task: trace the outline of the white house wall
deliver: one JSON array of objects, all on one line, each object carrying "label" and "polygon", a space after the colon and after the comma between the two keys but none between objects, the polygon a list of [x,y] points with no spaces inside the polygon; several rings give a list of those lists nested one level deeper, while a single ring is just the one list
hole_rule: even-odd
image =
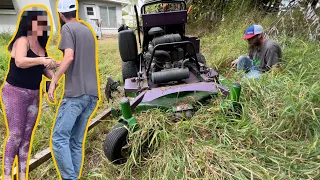
[{"label": "white house wall", "polygon": [[[46,6],[51,13],[51,14],[53,17],[53,29],[54,33],[56,31],[57,17],[55,9],[55,6],[56,0],[12,0],[14,4],[15,8],[19,12],[26,6],[32,4],[40,4]],[[15,23],[17,22],[15,21],[14,21]]]},{"label": "white house wall", "polygon": [[11,33],[11,34],[15,32],[16,28],[17,16],[18,18],[17,14],[1,14],[0,12],[0,33]]},{"label": "white house wall", "polygon": [[[116,34],[118,28],[121,23],[122,25],[122,7],[120,3],[114,2],[108,2],[107,0],[103,1],[85,0],[84,1],[80,0],[78,0],[79,6],[79,10],[78,14],[80,19],[84,19],[85,21],[85,17],[84,4],[93,4],[95,5],[98,16],[99,19],[100,17],[99,5],[105,5],[116,6],[117,24],[117,28],[102,28],[102,33],[105,34]],[[13,3],[16,11],[19,13],[26,6],[32,4],[41,4],[47,7],[49,11],[50,11],[53,18],[53,31],[56,32],[58,23],[58,16],[56,12],[56,0],[12,0]],[[11,13],[6,13],[1,10],[0,15],[0,32],[9,32],[13,33],[14,32],[16,28],[17,18],[19,14]],[[126,2],[126,0],[112,0],[115,1],[122,2]]]},{"label": "white house wall", "polygon": [[101,19],[100,18],[100,11],[99,6],[115,6],[116,8],[117,24],[117,28],[101,28],[102,34],[117,34],[118,32],[118,28],[122,23],[122,8],[121,4],[117,3],[108,2],[102,1],[93,1],[87,0],[85,1],[79,1],[79,13],[78,11],[79,18],[85,20],[86,18],[84,7],[85,4],[95,5],[94,6],[97,14],[97,18]]}]

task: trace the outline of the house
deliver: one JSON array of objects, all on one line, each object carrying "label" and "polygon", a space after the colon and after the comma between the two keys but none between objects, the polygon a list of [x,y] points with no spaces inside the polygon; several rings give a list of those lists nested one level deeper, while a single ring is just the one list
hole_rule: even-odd
[{"label": "house", "polygon": [[[118,29],[122,23],[122,7],[127,4],[128,4],[128,0],[78,0],[78,15],[80,19],[85,20],[91,24],[97,26],[96,30],[97,36],[101,36],[101,34],[116,34]],[[5,32],[13,33],[16,29],[16,25],[18,16],[20,12],[26,5],[35,4],[40,4],[44,5],[48,8],[51,13],[53,17],[53,31],[56,32],[58,24],[58,16],[56,12],[56,0],[0,0],[0,33]],[[96,24],[93,23],[96,22]]]}]

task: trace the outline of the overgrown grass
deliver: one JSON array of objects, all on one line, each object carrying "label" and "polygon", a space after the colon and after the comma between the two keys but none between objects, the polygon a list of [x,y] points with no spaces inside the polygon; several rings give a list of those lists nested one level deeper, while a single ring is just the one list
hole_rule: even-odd
[{"label": "overgrown grass", "polygon": [[[279,36],[274,37],[281,45],[283,52],[282,69],[266,74],[259,80],[241,80],[241,73],[231,73],[230,79],[242,82],[242,95],[240,99],[244,106],[242,118],[237,120],[226,117],[219,109],[219,104],[223,99],[216,99],[201,107],[192,120],[174,123],[169,120],[170,113],[153,110],[137,115],[141,128],[130,136],[132,147],[132,152],[127,163],[119,166],[112,165],[104,156],[102,148],[105,136],[116,123],[116,119],[107,119],[88,133],[86,144],[86,153],[82,179],[318,179],[320,172],[318,135],[319,131],[320,105],[320,86],[318,80],[320,65],[318,61],[320,53],[320,43],[308,41],[298,37]],[[259,23],[266,27],[272,22],[272,17],[266,17],[260,21],[253,13],[243,17],[238,17],[234,14],[213,31],[201,37],[202,51],[207,58],[208,64],[224,75],[229,71],[231,61],[241,55],[246,53],[247,43],[241,39],[244,30],[249,24]],[[99,42],[99,66],[101,90],[104,90],[105,76],[110,75],[115,79],[121,80],[121,65],[116,39],[106,39]],[[42,115],[35,136],[32,155],[48,146],[52,123],[56,106],[49,105]],[[57,179],[56,172],[51,160],[30,173],[30,179]],[[154,130],[149,149],[142,146],[147,138],[147,132],[152,129]],[[99,112],[108,107],[118,105],[118,101],[114,100],[115,104],[107,103],[103,96],[103,101],[100,105]],[[50,50],[55,57],[62,57],[52,46]],[[4,132],[3,120],[1,123],[1,138],[3,138]],[[8,62],[1,59],[1,65]],[[2,51],[1,57],[6,56]]]}]

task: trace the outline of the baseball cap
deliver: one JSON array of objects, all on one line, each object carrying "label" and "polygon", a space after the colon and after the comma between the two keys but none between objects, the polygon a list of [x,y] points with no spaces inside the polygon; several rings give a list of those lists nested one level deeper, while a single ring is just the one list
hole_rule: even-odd
[{"label": "baseball cap", "polygon": [[77,9],[76,5],[77,6],[76,0],[59,0],[58,5],[58,12],[64,13],[65,12],[70,12],[75,10]]},{"label": "baseball cap", "polygon": [[246,29],[245,34],[243,37],[243,39],[249,39],[258,34],[259,34],[263,33],[263,29],[261,25],[252,25],[250,26]]}]

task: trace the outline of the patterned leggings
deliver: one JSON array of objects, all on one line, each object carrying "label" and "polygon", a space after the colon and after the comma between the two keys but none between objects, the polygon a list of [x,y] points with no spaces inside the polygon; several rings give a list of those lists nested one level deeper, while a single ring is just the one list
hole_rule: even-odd
[{"label": "patterned leggings", "polygon": [[39,90],[31,90],[18,87],[5,83],[2,90],[2,100],[3,102],[9,129],[9,136],[6,143],[5,147],[4,162],[4,174],[11,176],[12,165],[16,155],[18,156],[18,162],[20,173],[26,173],[26,162],[28,157],[30,141],[31,137],[35,124],[38,115],[39,97]]}]

